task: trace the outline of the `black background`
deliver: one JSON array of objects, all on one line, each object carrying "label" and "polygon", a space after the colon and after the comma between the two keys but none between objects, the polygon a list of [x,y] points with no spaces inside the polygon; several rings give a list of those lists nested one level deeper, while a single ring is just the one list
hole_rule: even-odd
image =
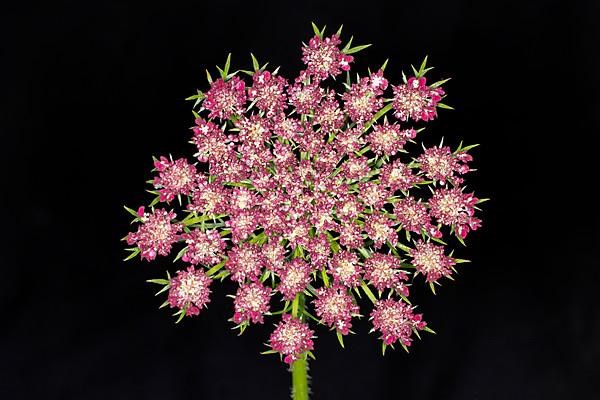
[{"label": "black background", "polygon": [[0,15],[1,111],[2,215],[0,369],[0,396],[4,399],[192,399],[288,398],[289,374],[277,357],[259,355],[272,327],[270,321],[237,338],[229,322],[232,285],[215,285],[211,305],[199,317],[175,326],[169,312],[155,309],[161,302],[144,279],[162,276],[171,261],[123,263],[122,238],[130,228],[122,204],[134,207],[147,201],[144,180],[150,179],[151,155],[192,155],[188,139],[193,120],[186,97],[205,87],[204,68],[212,68],[232,51],[234,67],[248,68],[250,51],[291,77],[300,70],[300,42],[311,37],[311,19],[332,31],[344,22],[344,37],[375,45],[359,55],[355,70],[363,71],[390,56],[389,75],[397,83],[401,71],[429,54],[433,78],[454,77],[445,87],[455,111],[442,111],[424,139],[430,145],[445,135],[447,143],[482,143],[474,153],[478,170],[468,181],[480,196],[494,199],[485,205],[484,225],[460,254],[474,261],[461,267],[456,281],[445,283],[436,297],[419,290],[415,295],[420,309],[437,333],[415,343],[409,355],[400,350],[381,357],[379,343],[364,321],[356,324],[357,335],[347,338],[345,351],[339,348],[335,336],[320,327],[316,344],[317,361],[311,364],[314,399],[545,399],[598,398],[600,363],[598,292],[598,155],[592,143],[598,135],[599,3],[592,1],[399,1],[391,2],[228,2],[173,1],[160,4],[116,2],[48,2],[42,5],[3,6]]}]

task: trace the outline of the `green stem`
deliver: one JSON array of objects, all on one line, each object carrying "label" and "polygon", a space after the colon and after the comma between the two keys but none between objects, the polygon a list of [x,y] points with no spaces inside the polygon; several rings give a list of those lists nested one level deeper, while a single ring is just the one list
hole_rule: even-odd
[{"label": "green stem", "polygon": [[[308,389],[308,377],[307,370],[308,366],[307,359],[307,355],[303,354],[300,358],[292,363],[292,400],[309,400]],[[299,293],[294,300],[292,306],[292,316],[298,318],[303,319],[305,300],[303,293]]]},{"label": "green stem", "polygon": [[294,400],[309,400],[308,391],[307,359],[305,357],[301,357],[292,364],[292,383],[293,381],[292,398]]}]

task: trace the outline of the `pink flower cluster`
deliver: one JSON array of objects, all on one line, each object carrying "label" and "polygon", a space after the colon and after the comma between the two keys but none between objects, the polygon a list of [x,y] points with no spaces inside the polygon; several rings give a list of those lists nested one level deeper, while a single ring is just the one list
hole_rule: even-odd
[{"label": "pink flower cluster", "polygon": [[426,324],[422,319],[422,314],[413,314],[413,308],[401,300],[388,299],[378,301],[375,306],[371,314],[371,318],[374,327],[373,330],[381,331],[381,338],[385,345],[390,345],[398,341],[405,346],[410,346],[412,342],[412,334],[415,329],[420,330],[424,329]]},{"label": "pink flower cluster", "polygon": [[[292,81],[253,62],[254,69],[229,73],[229,61],[205,92],[199,92],[191,142],[195,148],[193,161],[160,157],[155,163],[154,189],[156,196],[148,213],[143,206],[136,217],[137,229],[126,237],[131,252],[148,261],[170,254],[175,247],[175,260],[186,265],[170,280],[154,280],[169,286],[168,304],[195,316],[209,301],[211,281],[229,278],[237,288],[233,297],[232,321],[243,331],[250,324],[263,323],[267,315],[279,320],[268,344],[290,364],[313,350],[313,331],[308,324],[310,317],[335,330],[338,336],[351,334],[352,319],[360,315],[360,301],[372,301],[374,309],[370,314],[374,330],[380,332],[384,344],[410,345],[414,331],[429,329],[408,303],[410,283],[419,279],[431,284],[451,275],[456,263],[445,243],[463,240],[482,223],[475,215],[479,199],[463,190],[464,177],[473,158],[464,148],[432,147],[413,157],[411,153],[421,127],[415,124],[436,118],[437,107],[444,94],[439,82],[427,86],[424,66],[411,77],[397,85],[388,84],[384,66],[344,84],[333,79],[351,68],[354,53],[366,46],[342,47],[339,35],[315,35],[302,49],[302,60],[307,67]],[[157,205],[170,206],[177,196],[180,209],[168,211]]]},{"label": "pink flower cluster", "polygon": [[171,307],[178,308],[185,311],[186,315],[190,316],[199,314],[201,308],[210,302],[209,295],[211,291],[209,287],[212,281],[208,276],[206,276],[203,270],[197,270],[191,266],[186,270],[178,271],[177,276],[171,279],[168,296],[168,301]]}]

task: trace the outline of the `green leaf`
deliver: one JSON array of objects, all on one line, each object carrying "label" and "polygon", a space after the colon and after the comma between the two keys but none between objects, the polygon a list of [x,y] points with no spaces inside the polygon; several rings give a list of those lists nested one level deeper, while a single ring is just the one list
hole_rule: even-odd
[{"label": "green leaf", "polygon": [[440,102],[438,102],[437,105],[437,107],[444,109],[454,110],[454,108],[450,106]]},{"label": "green leaf", "polygon": [[224,260],[214,266],[207,271],[206,274],[207,276],[211,276],[223,268],[227,261],[227,259],[224,259]]},{"label": "green leaf", "polygon": [[340,332],[340,331],[336,329],[336,334],[338,341],[343,349],[344,348],[345,348],[343,340],[343,336]]},{"label": "green leaf", "polygon": [[183,248],[178,252],[178,253],[174,259],[173,262],[174,264],[177,261],[187,252],[188,248],[187,246]]},{"label": "green leaf", "polygon": [[423,330],[432,334],[436,334],[436,332],[427,326],[426,325],[423,329]]},{"label": "green leaf", "polygon": [[350,48],[344,52],[346,53],[344,54],[351,54],[356,53],[365,49],[371,46],[373,44],[367,44],[365,45],[361,45]]},{"label": "green leaf", "polygon": [[318,27],[317,26],[314,22],[311,22],[312,27],[314,34],[320,38],[322,38],[322,34]]},{"label": "green leaf", "polygon": [[434,283],[433,282],[429,282],[429,285],[431,290],[434,295],[436,294],[435,289]]},{"label": "green leaf", "polygon": [[381,346],[382,344],[382,355],[385,356],[385,352],[387,348],[387,346],[382,340]]},{"label": "green leaf", "polygon": [[231,53],[229,53],[227,57],[226,62],[223,70],[226,77],[229,73],[229,71],[231,63]]},{"label": "green leaf", "polygon": [[136,249],[131,251],[133,252],[127,257],[122,261],[127,261],[135,257],[140,253],[140,249],[138,248],[134,248]]},{"label": "green leaf", "polygon": [[349,48],[350,50],[351,43],[352,45],[353,37],[352,35],[348,42],[344,47],[342,50],[343,53],[346,53]]},{"label": "green leaf", "polygon": [[377,303],[377,299],[368,286],[363,280],[361,283],[361,286],[363,290],[372,303],[375,304]]},{"label": "green leaf", "polygon": [[254,70],[254,71],[258,71],[260,68],[259,62],[258,61],[255,56],[251,53],[250,53]]},{"label": "green leaf", "polygon": [[483,203],[488,201],[491,199],[489,198],[481,198],[483,199],[479,199],[476,203],[477,204]]},{"label": "green leaf", "polygon": [[385,69],[387,66],[389,59],[386,59],[385,61],[380,68],[383,71],[385,71]]},{"label": "green leaf", "polygon": [[424,75],[424,72],[426,67],[428,56],[426,55],[420,66],[418,73],[419,78],[420,77]]},{"label": "green leaf", "polygon": [[337,32],[336,33],[337,36],[339,37],[341,35],[343,27],[343,23],[339,28]]},{"label": "green leaf", "polygon": [[368,122],[365,126],[363,132],[365,132],[380,118],[393,108],[393,103],[389,103],[374,115],[373,119]]},{"label": "green leaf", "polygon": [[322,280],[323,280],[325,287],[329,287],[330,285],[329,279],[325,269],[326,268],[322,268],[321,271]]},{"label": "green leaf", "polygon": [[169,284],[169,281],[165,279],[149,279],[151,280],[146,280],[146,282],[151,283],[159,284],[161,285],[165,285]]},{"label": "green leaf", "polygon": [[299,300],[300,296],[298,293],[292,302],[292,316],[296,318],[298,317]]},{"label": "green leaf", "polygon": [[187,305],[183,309],[173,315],[179,315],[179,316],[175,323],[177,324],[181,322],[185,316],[188,308],[189,306],[189,304],[185,304]]},{"label": "green leaf", "polygon": [[162,287],[161,290],[159,290],[156,294],[155,292],[155,296],[157,296],[166,291],[170,289],[170,285],[166,285]]},{"label": "green leaf", "polygon": [[430,85],[429,84],[430,88],[436,88],[442,85],[452,79],[453,78],[448,78],[436,82]]},{"label": "green leaf", "polygon": [[277,351],[270,349],[272,350],[267,350],[263,352],[259,353],[263,355],[274,354],[278,353]]},{"label": "green leaf", "polygon": [[138,213],[134,210],[126,206],[123,206],[126,211],[132,215],[137,219],[139,219],[139,217]]},{"label": "green leaf", "polygon": [[212,85],[213,81],[212,77],[210,73],[207,68],[206,73],[207,79],[210,85],[211,83]]},{"label": "green leaf", "polygon": [[478,144],[472,144],[474,145],[470,145],[463,147],[461,147],[459,151],[462,152],[464,152],[477,147],[480,145]]}]

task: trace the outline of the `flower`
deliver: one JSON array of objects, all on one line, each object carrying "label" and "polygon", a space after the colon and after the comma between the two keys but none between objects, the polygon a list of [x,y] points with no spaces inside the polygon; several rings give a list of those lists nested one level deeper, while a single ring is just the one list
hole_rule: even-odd
[{"label": "flower", "polygon": [[231,193],[231,189],[224,187],[218,183],[201,180],[192,194],[192,202],[187,206],[187,210],[194,211],[199,214],[218,214],[224,212],[228,203]]},{"label": "flower", "polygon": [[341,128],[344,122],[344,115],[342,111],[339,107],[339,103],[335,99],[331,91],[315,111],[314,124],[320,125],[321,133],[334,133],[340,128]]},{"label": "flower", "polygon": [[[195,118],[190,141],[195,161],[162,157],[155,162],[151,207],[162,201],[181,208],[177,210],[152,209],[126,210],[133,215],[138,230],[127,235],[129,259],[138,254],[147,261],[169,253],[174,244],[182,242],[174,261],[183,261],[187,267],[173,278],[149,280],[170,290],[167,304],[179,308],[178,317],[197,314],[209,298],[211,279],[230,279],[235,287],[232,320],[242,332],[251,324],[263,323],[267,316],[283,314],[270,339],[271,348],[291,363],[313,349],[309,317],[335,330],[338,336],[349,334],[353,317],[359,315],[353,292],[363,292],[376,303],[370,318],[385,344],[410,345],[411,333],[426,326],[409,305],[409,273],[404,266],[415,268],[414,275],[422,274],[429,285],[444,277],[451,277],[455,260],[443,245],[450,235],[461,241],[482,223],[474,214],[480,201],[472,194],[463,193],[464,181],[472,158],[461,145],[455,152],[441,145],[412,153],[419,128],[410,123],[435,119],[442,96],[441,81],[428,86],[424,75],[429,71],[424,62],[414,76],[395,86],[384,75],[385,65],[365,75],[347,74],[345,81],[331,86],[323,81],[349,70],[355,54],[370,45],[351,46],[352,39],[342,50],[339,33],[325,38],[315,26],[316,35],[302,47],[303,72],[289,79],[274,71],[261,70],[252,56],[253,71],[230,67],[230,56],[214,82],[208,74],[209,87],[196,92],[193,110]],[[286,304],[270,312],[271,295]],[[178,211],[184,211],[185,218],[177,220]],[[314,317],[305,307],[314,306]]]},{"label": "flower", "polygon": [[352,316],[359,313],[359,307],[355,304],[353,298],[345,290],[340,287],[330,288],[322,288],[317,291],[317,297],[313,302],[317,316],[321,318],[322,322],[331,327],[336,329],[343,335],[347,335],[352,326],[351,321]]},{"label": "flower", "polygon": [[192,143],[196,145],[198,151],[194,155],[201,162],[208,162],[210,159],[213,163],[222,158],[227,156],[232,150],[233,143],[230,140],[216,124],[211,121],[207,121],[202,118],[196,118],[194,127],[192,127],[193,134]]},{"label": "flower", "polygon": [[375,213],[368,215],[365,219],[365,224],[364,229],[369,238],[373,240],[373,249],[380,249],[386,241],[392,246],[396,246],[398,239],[395,229],[392,227],[394,223],[385,215],[381,213]]},{"label": "flower", "polygon": [[265,112],[267,117],[272,117],[285,110],[287,103],[287,96],[285,90],[287,83],[286,79],[280,76],[275,75],[268,71],[257,71],[253,76],[253,86],[248,89],[248,99],[255,102],[258,109]]},{"label": "flower", "polygon": [[415,183],[419,182],[419,178],[414,175],[412,170],[398,159],[389,164],[385,164],[381,169],[380,175],[380,179],[383,186],[388,187],[394,192],[397,190],[409,190]]},{"label": "flower", "polygon": [[321,99],[324,95],[324,89],[319,86],[317,81],[310,84],[295,84],[288,90],[289,96],[289,103],[295,107],[296,114],[311,114],[314,109],[316,109]]},{"label": "flower", "polygon": [[412,197],[411,196],[399,200],[394,206],[394,213],[397,219],[405,230],[420,234],[423,229],[431,236],[435,238],[441,238],[442,235],[438,228],[431,224],[431,217],[427,209],[423,203],[417,201]]},{"label": "flower", "polygon": [[424,242],[421,240],[416,241],[416,248],[411,250],[409,254],[413,259],[413,263],[417,271],[425,276],[427,282],[436,282],[443,276],[449,277],[451,274],[455,263],[453,259],[444,254],[444,247],[436,245],[430,242]]},{"label": "flower", "polygon": [[328,266],[327,271],[334,277],[334,284],[340,284],[345,286],[354,288],[360,284],[360,279],[363,269],[359,263],[358,256],[354,253],[346,250],[342,250],[333,256]]},{"label": "flower", "polygon": [[426,86],[426,77],[410,77],[406,83],[393,87],[394,96],[393,105],[395,112],[394,116],[402,121],[406,121],[410,118],[416,121],[422,120],[427,122],[437,117],[436,107],[441,98],[445,94],[442,88],[433,88]]},{"label": "flower", "polygon": [[310,256],[310,261],[314,269],[315,268],[320,268],[325,265],[331,253],[330,242],[324,234],[319,234],[321,235],[316,236],[310,240],[307,246],[308,251]]},{"label": "flower", "polygon": [[370,258],[366,259],[364,266],[365,273],[364,278],[378,290],[382,291],[387,288],[395,289],[401,284],[401,281],[407,281],[408,277],[406,273],[400,269],[401,265],[401,260],[391,254],[373,253]]},{"label": "flower", "polygon": [[231,248],[227,255],[228,257],[225,267],[231,274],[231,279],[242,284],[247,279],[252,281],[256,281],[265,265],[264,258],[257,245],[247,244],[243,246],[236,246]]},{"label": "flower", "polygon": [[443,188],[435,191],[429,201],[430,213],[435,219],[442,224],[452,226],[460,238],[464,239],[470,230],[475,230],[481,226],[481,222],[478,218],[474,217],[474,206],[478,200],[473,194],[467,194],[463,193],[461,188],[457,188],[447,189]]},{"label": "flower", "polygon": [[157,254],[164,256],[168,255],[172,246],[179,238],[178,234],[182,229],[181,224],[172,224],[171,222],[177,215],[172,211],[167,212],[165,209],[156,209],[151,213],[145,213],[142,206],[139,213],[141,215],[140,219],[142,223],[138,228],[137,232],[130,232],[127,237],[127,241],[129,245],[137,245],[141,252],[141,258],[150,261],[154,260]]},{"label": "flower", "polygon": [[338,47],[341,42],[337,35],[322,39],[316,35],[309,40],[309,45],[302,48],[303,54],[302,61],[307,65],[306,74],[313,77],[318,80],[326,79],[329,75],[334,76],[338,75],[343,71],[348,71],[350,68],[349,64],[353,61],[353,57],[342,53]]},{"label": "flower", "polygon": [[372,331],[377,330],[381,332],[381,338],[385,345],[390,345],[398,341],[405,346],[410,346],[412,341],[411,337],[414,329],[421,330],[425,328],[426,324],[422,319],[422,314],[414,314],[412,308],[406,303],[392,299],[380,300],[376,303],[371,315],[371,319],[374,327]]},{"label": "flower", "polygon": [[184,239],[187,245],[187,249],[182,258],[183,261],[193,264],[199,264],[212,265],[218,263],[221,259],[221,255],[226,247],[226,243],[221,237],[218,231],[214,230],[208,230],[204,232],[199,229],[195,229],[190,232],[182,234],[180,238]]},{"label": "flower", "polygon": [[249,117],[243,116],[236,122],[236,126],[239,130],[239,136],[238,140],[248,146],[246,150],[252,151],[256,150],[257,147],[260,148],[264,147],[263,143],[270,137],[271,133],[266,119],[262,118],[258,115],[252,115]]},{"label": "flower", "polygon": [[454,174],[464,174],[470,171],[467,162],[472,161],[472,156],[464,152],[454,155],[448,146],[443,147],[434,147],[425,149],[424,153],[416,160],[421,164],[420,168],[425,174],[429,178],[435,181],[439,181],[443,186],[447,178],[451,180],[453,184],[460,185],[464,180]]},{"label": "flower", "polygon": [[281,321],[273,332],[270,337],[269,344],[273,350],[285,356],[284,360],[287,364],[291,364],[302,356],[305,352],[313,350],[314,346],[313,339],[314,331],[309,328],[308,324],[303,322],[298,319],[293,317],[289,314],[284,314]]},{"label": "flower", "polygon": [[377,124],[373,126],[373,130],[367,138],[368,143],[370,144],[371,148],[376,154],[381,155],[385,154],[390,155],[395,155],[398,151],[402,149],[407,140],[415,137],[417,132],[413,129],[401,130],[399,124],[390,124],[387,123],[383,124]]},{"label": "flower", "polygon": [[213,82],[210,89],[207,92],[202,106],[210,112],[208,116],[210,118],[228,119],[232,116],[244,113],[244,106],[246,99],[245,82],[235,75],[233,78],[227,81],[220,78]]},{"label": "flower", "polygon": [[376,73],[370,75],[369,80],[369,85],[375,94],[380,95],[387,89],[388,85],[388,81],[383,75],[383,70],[379,69]]},{"label": "flower", "polygon": [[196,270],[192,265],[185,270],[178,271],[176,276],[171,279],[169,288],[168,299],[170,307],[185,310],[186,316],[198,315],[202,307],[206,306],[210,301],[209,296],[211,292],[209,288],[212,281],[201,269]]},{"label": "flower", "polygon": [[181,158],[175,161],[169,161],[166,157],[162,156],[154,162],[155,168],[159,171],[159,175],[154,180],[154,185],[160,194],[160,201],[164,201],[169,202],[179,195],[189,195],[195,188],[198,175],[195,166],[188,163],[185,159]]},{"label": "flower", "polygon": [[[358,84],[352,84],[349,91],[342,95],[342,99],[344,103],[344,107],[345,111],[351,120],[361,125],[366,122],[372,119],[374,115],[383,106],[383,99],[379,98],[370,83],[370,79],[366,77],[361,79]],[[375,85],[375,90],[378,90],[379,85]]]},{"label": "flower", "polygon": [[264,321],[263,315],[269,311],[269,304],[271,293],[271,289],[257,282],[250,282],[252,283],[242,285],[239,287],[234,298],[234,308],[235,312],[233,317],[233,321],[238,324],[245,322],[259,323],[263,323]]},{"label": "flower", "polygon": [[310,276],[311,270],[309,265],[301,259],[297,258],[285,264],[281,271],[279,271],[280,282],[277,289],[283,296],[284,300],[293,300],[297,294],[303,291],[310,281]]}]

